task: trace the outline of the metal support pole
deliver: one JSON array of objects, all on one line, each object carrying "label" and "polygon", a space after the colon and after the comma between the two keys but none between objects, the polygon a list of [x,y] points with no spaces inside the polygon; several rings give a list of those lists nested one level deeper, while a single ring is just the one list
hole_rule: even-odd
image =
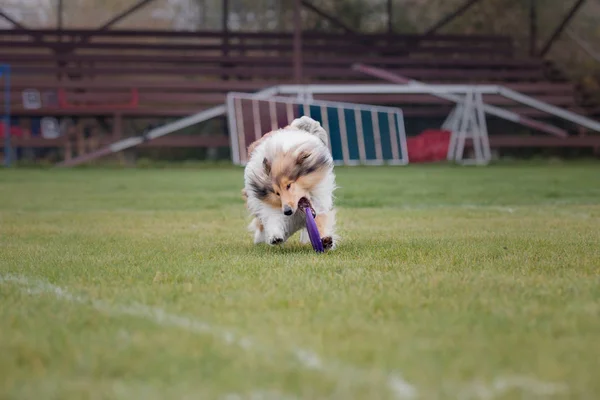
[{"label": "metal support pole", "polygon": [[471,7],[482,0],[466,0],[466,2],[453,12],[444,17],[436,23],[430,28],[425,32],[425,35],[429,35],[433,34],[440,29],[461,15],[465,12]]},{"label": "metal support pole", "polygon": [[537,0],[530,0],[529,17],[529,48],[530,56],[534,57],[536,55],[537,41]]},{"label": "metal support pole", "polygon": [[456,156],[457,135],[461,116],[463,112],[464,99],[454,107],[446,119],[443,125],[442,124],[442,129],[450,131],[451,133],[449,144],[447,152],[447,161],[454,161]]},{"label": "metal support pole", "polygon": [[10,16],[11,15],[6,14],[1,8],[0,11],[0,17],[6,20],[16,27],[17,28],[24,30],[28,30],[30,29],[21,24]]},{"label": "metal support pole", "polygon": [[227,55],[228,49],[228,34],[229,32],[228,27],[229,5],[229,0],[223,0],[222,17],[222,30],[224,37],[224,52],[223,50],[224,55]]},{"label": "metal support pole", "polygon": [[22,31],[23,34],[26,34],[32,37],[34,41],[40,43],[44,43],[42,36],[37,33],[33,30],[15,20],[9,15],[7,14],[0,8],[0,17],[11,23],[16,28]]},{"label": "metal support pole", "polygon": [[313,4],[307,0],[301,0],[301,4],[306,8],[311,11],[322,17],[328,21],[344,30],[347,33],[357,33],[353,29],[338,19],[324,11],[320,9]]},{"label": "metal support pole", "polygon": [[125,18],[134,13],[139,9],[152,2],[156,0],[141,0],[126,10],[118,14],[98,28],[97,29],[98,31],[102,31],[107,29],[118,22]]},{"label": "metal support pole", "polygon": [[58,0],[57,5],[57,28],[58,30],[62,30],[63,28],[63,0]]},{"label": "metal support pole", "polygon": [[387,0],[387,30],[389,34],[393,33],[392,18],[393,20],[392,11],[392,0]]},{"label": "metal support pole", "polygon": [[294,0],[294,25],[293,48],[293,59],[294,79],[297,84],[302,84],[302,32],[301,9],[301,0]]},{"label": "metal support pole", "polygon": [[[156,0],[141,0],[129,8],[118,14],[102,25],[95,30],[97,31],[104,31],[108,29],[115,24],[119,22],[143,7]],[[74,51],[79,44],[86,43],[94,36],[94,32],[90,32],[80,36],[79,41],[73,44],[68,51],[65,52],[65,53]]]},{"label": "metal support pole", "polygon": [[[222,54],[225,59],[229,54],[229,31],[228,27],[229,7],[229,0],[222,0],[222,31],[223,35],[222,50]],[[222,77],[223,80],[228,80],[229,76],[225,74]],[[225,67],[232,66],[228,63],[225,63],[221,66],[227,68]]]},{"label": "metal support pole", "polygon": [[455,161],[459,162],[463,160],[464,149],[469,127],[469,120],[471,115],[473,111],[473,98],[472,93],[468,93],[465,95],[465,99],[460,118],[459,126],[457,134],[457,147],[455,155]]},{"label": "metal support pole", "polygon": [[479,127],[480,131],[480,143],[483,151],[484,163],[487,163],[491,161],[491,151],[487,126],[487,122],[485,116],[483,97],[481,93],[476,93],[477,111],[477,123]]},{"label": "metal support pole", "polygon": [[566,31],[567,35],[583,50],[593,59],[600,64],[600,53],[596,52],[589,44],[574,33],[571,29],[567,28]]},{"label": "metal support pole", "polygon": [[583,5],[586,0],[577,0],[576,2],[569,11],[565,17],[554,31],[548,40],[543,47],[539,55],[543,57],[547,54],[556,40],[560,36],[564,29],[568,24],[582,5]]}]

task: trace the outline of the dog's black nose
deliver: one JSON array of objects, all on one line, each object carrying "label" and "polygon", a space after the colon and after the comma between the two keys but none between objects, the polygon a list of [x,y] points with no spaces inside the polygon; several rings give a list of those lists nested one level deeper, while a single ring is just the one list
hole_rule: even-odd
[{"label": "dog's black nose", "polygon": [[286,216],[289,216],[293,214],[293,211],[291,207],[286,205],[285,207],[284,205],[284,211],[283,211]]}]

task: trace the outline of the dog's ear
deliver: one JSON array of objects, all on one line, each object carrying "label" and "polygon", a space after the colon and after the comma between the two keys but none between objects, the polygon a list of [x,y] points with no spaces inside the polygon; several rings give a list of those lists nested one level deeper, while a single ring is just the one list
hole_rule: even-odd
[{"label": "dog's ear", "polygon": [[311,154],[309,151],[301,151],[298,155],[296,161],[296,162],[298,165],[303,163]]},{"label": "dog's ear", "polygon": [[264,169],[267,174],[270,174],[271,170],[271,164],[267,158],[265,157],[263,160],[263,165]]}]

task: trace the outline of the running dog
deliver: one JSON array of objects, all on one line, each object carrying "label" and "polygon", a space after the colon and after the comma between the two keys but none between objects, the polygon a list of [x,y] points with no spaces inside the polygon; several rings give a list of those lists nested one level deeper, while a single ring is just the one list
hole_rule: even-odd
[{"label": "running dog", "polygon": [[242,192],[249,212],[254,218],[248,228],[254,235],[254,244],[267,243],[272,246],[285,243],[295,232],[301,230],[300,239],[301,243],[309,243],[309,238],[306,229],[304,212],[297,206],[301,198],[308,198],[316,214],[315,219],[324,248],[330,250],[336,247],[337,238],[335,234],[335,214],[333,193],[336,188],[333,159],[328,147],[328,135],[319,122],[304,116],[294,120],[285,128],[269,132],[248,147],[249,158],[244,175],[245,184]]}]

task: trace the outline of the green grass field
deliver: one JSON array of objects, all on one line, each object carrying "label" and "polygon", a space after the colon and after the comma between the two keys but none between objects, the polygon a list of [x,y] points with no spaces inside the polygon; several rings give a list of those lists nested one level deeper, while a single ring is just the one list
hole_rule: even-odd
[{"label": "green grass field", "polygon": [[242,170],[237,168],[155,169],[3,170],[0,175],[0,399],[414,399],[595,399],[600,390],[600,163],[518,164],[482,168],[437,166],[338,168],[339,231],[344,241],[335,252],[317,256],[295,237],[282,248],[253,246],[241,197]]}]

